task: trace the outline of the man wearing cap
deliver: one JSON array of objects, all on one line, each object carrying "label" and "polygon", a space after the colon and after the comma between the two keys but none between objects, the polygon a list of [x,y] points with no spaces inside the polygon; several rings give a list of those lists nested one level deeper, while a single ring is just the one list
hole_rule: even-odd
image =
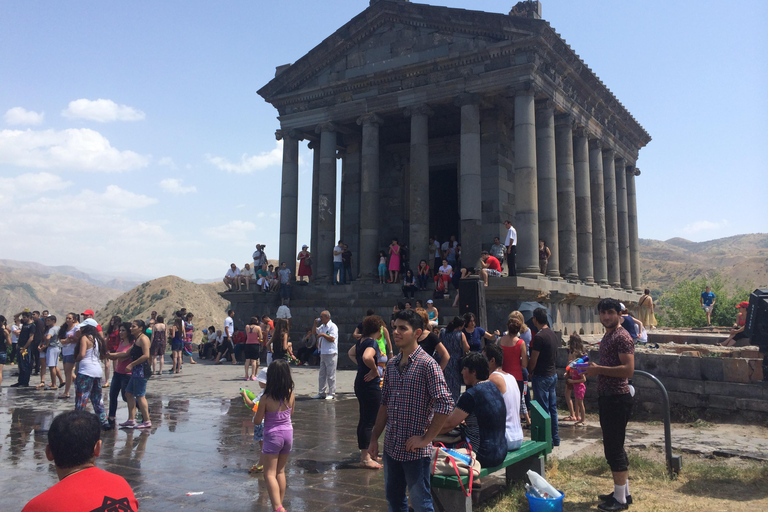
[{"label": "man wearing cap", "polygon": [[[94,318],[95,312],[90,309],[86,309],[81,315],[82,320],[81,324],[92,325],[97,328],[98,332],[102,332],[102,328]],[[92,322],[86,322],[89,318]]]},{"label": "man wearing cap", "polygon": [[624,447],[626,426],[631,416],[633,403],[631,388],[628,381],[634,374],[634,344],[628,333],[621,325],[621,305],[617,299],[606,298],[600,301],[597,306],[601,322],[607,331],[600,344],[599,356],[600,364],[590,361],[585,375],[598,377],[599,413],[605,456],[613,475],[614,492],[597,496],[602,502],[597,509],[609,512],[627,510],[632,501],[628,485],[628,460]]},{"label": "man wearing cap", "polygon": [[711,290],[711,286],[706,286],[705,291],[701,293],[700,304],[706,315],[707,321],[707,326],[711,326],[711,317],[712,311],[716,302],[716,296]]},{"label": "man wearing cap", "polygon": [[736,341],[746,337],[745,330],[746,319],[747,317],[747,312],[749,305],[749,301],[743,301],[735,306],[738,311],[736,323],[733,326],[727,339],[720,343],[721,346],[735,346]]}]

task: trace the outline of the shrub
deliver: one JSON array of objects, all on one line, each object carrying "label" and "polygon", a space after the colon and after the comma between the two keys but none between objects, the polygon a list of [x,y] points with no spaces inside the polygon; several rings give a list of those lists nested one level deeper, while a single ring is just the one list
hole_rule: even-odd
[{"label": "shrub", "polygon": [[724,280],[717,272],[709,276],[703,276],[677,282],[672,288],[662,294],[657,303],[658,307],[659,324],[670,327],[706,327],[706,316],[700,306],[700,296],[707,285],[711,286],[713,293],[717,296],[712,314],[712,324],[718,326],[730,326],[734,324],[736,317],[735,305],[742,301],[747,300],[750,292],[742,288],[737,288],[732,294],[726,290]]}]

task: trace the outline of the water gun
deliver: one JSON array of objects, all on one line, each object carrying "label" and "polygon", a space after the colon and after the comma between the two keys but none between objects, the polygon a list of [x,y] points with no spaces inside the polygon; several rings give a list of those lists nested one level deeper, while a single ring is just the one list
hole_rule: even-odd
[{"label": "water gun", "polygon": [[[255,400],[257,399],[256,394],[251,391],[243,388],[239,388],[242,393],[244,391],[247,398],[254,402],[254,406],[253,406],[252,410],[255,414],[257,411],[259,402]],[[248,407],[249,407],[247,402],[244,396],[244,402],[247,408]]]},{"label": "water gun", "polygon": [[575,360],[568,364],[567,368],[580,374],[585,372],[587,367],[589,366],[589,355],[584,355],[584,356]]}]

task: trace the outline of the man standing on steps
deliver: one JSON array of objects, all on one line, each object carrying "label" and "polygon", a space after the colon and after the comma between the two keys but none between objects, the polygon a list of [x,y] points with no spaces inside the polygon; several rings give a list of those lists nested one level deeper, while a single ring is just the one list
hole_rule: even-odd
[{"label": "man standing on steps", "polygon": [[555,447],[560,445],[557,410],[556,387],[558,378],[556,371],[556,353],[561,344],[561,338],[554,333],[548,324],[547,310],[543,308],[536,308],[533,312],[532,320],[538,332],[531,341],[528,369],[533,375],[532,381],[533,385],[534,397],[541,407],[550,414],[552,430],[552,442]]},{"label": "man standing on steps", "polygon": [[331,400],[335,398],[336,388],[336,372],[338,356],[338,337],[339,339],[338,327],[331,320],[331,314],[327,311],[323,311],[320,316],[313,325],[312,333],[316,338],[319,345],[320,359],[318,393],[311,398]]},{"label": "man standing on steps", "polygon": [[506,247],[506,258],[508,265],[508,276],[512,277],[516,275],[516,250],[517,236],[515,228],[512,225],[511,221],[507,220],[505,224],[507,231],[504,244]]},{"label": "man standing on steps", "polygon": [[598,404],[605,456],[613,475],[614,487],[613,493],[597,496],[602,502],[597,508],[607,512],[627,510],[632,501],[628,486],[628,459],[624,447],[626,427],[632,412],[632,395],[628,380],[634,374],[634,344],[632,338],[621,325],[620,303],[614,299],[607,298],[600,301],[598,308],[601,322],[607,331],[600,344],[600,365],[590,362],[585,375],[598,377]]}]

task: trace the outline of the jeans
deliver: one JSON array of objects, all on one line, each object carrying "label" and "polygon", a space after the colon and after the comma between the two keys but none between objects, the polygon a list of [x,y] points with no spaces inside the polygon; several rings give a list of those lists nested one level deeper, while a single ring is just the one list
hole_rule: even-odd
[{"label": "jeans", "polygon": [[415,512],[430,512],[434,511],[431,494],[430,475],[430,458],[423,458],[412,461],[397,461],[390,457],[385,451],[383,455],[385,486],[385,494],[389,505],[388,508],[389,512],[408,512],[408,501],[406,497],[406,487],[410,496],[411,505]]},{"label": "jeans", "polygon": [[365,450],[369,447],[373,426],[374,427],[381,400],[381,390],[377,382],[375,383],[355,382],[354,391],[359,403],[359,420],[357,428],[358,449]]},{"label": "jeans", "polygon": [[345,284],[345,278],[343,262],[333,262],[333,269],[332,284]]},{"label": "jeans", "polygon": [[31,354],[28,348],[26,355],[22,355],[20,351],[17,355],[19,369],[18,384],[22,386],[29,386],[30,377],[32,372],[32,367]]},{"label": "jeans", "polygon": [[622,472],[628,470],[628,461],[624,446],[626,426],[631,416],[633,401],[630,393],[610,396],[602,396],[598,398],[598,402],[601,428],[603,437],[604,453],[612,472]]},{"label": "jeans", "polygon": [[552,438],[553,446],[559,446],[560,442],[558,427],[556,387],[557,381],[557,375],[545,377],[533,375],[533,386],[534,398],[544,410],[550,414],[551,418]]},{"label": "jeans", "polygon": [[509,246],[509,252],[507,255],[508,275],[511,277],[516,275],[516,245]]},{"label": "jeans", "polygon": [[344,269],[344,273],[346,281],[350,283],[354,281],[354,278],[351,265],[347,267],[345,264]]},{"label": "jeans", "polygon": [[329,395],[335,395],[336,391],[336,374],[338,354],[320,354],[320,365],[318,377],[319,380],[318,389],[319,394],[326,394],[326,388]]},{"label": "jeans", "polygon": [[416,276],[417,278],[417,285],[420,290],[425,290],[427,287],[429,276],[430,275],[422,275],[420,274]]},{"label": "jeans", "polygon": [[291,296],[291,286],[288,284],[282,284],[281,282],[279,289],[280,298],[283,299],[290,300]]},{"label": "jeans", "polygon": [[123,401],[127,401],[125,395],[125,390],[131,376],[130,374],[123,374],[114,372],[112,378],[109,393],[109,407],[108,418],[115,418],[118,405],[118,397],[121,396]]}]

